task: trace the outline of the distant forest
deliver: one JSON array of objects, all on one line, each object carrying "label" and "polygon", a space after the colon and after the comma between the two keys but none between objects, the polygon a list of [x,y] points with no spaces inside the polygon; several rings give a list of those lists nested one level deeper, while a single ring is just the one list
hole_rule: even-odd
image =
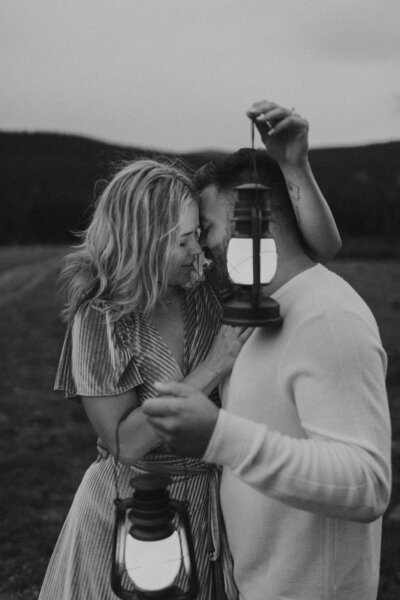
[{"label": "distant forest", "polygon": [[[84,228],[90,216],[98,187],[110,174],[116,163],[141,156],[157,156],[161,153],[139,148],[118,146],[82,137],[61,134],[0,132],[0,244],[73,243],[74,238],[71,232]],[[374,239],[388,256],[399,244],[400,206],[400,141],[355,147],[319,149],[311,150],[310,161],[317,180],[331,207],[344,240]],[[194,170],[220,153],[214,151],[179,155]]]}]

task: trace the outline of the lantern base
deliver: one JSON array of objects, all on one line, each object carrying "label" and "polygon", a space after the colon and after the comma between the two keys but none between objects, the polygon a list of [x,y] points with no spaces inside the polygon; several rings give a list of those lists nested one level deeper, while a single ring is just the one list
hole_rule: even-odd
[{"label": "lantern base", "polygon": [[283,324],[283,319],[280,314],[280,306],[278,302],[271,298],[262,298],[259,303],[259,307],[255,308],[247,301],[241,298],[232,297],[221,304],[223,313],[222,319],[223,323],[235,326],[258,327],[279,327]]}]

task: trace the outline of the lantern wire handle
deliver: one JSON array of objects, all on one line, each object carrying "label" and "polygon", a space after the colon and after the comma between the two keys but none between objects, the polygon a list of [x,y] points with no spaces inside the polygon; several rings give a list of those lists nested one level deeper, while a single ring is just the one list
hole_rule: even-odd
[{"label": "lantern wire handle", "polygon": [[252,163],[253,175],[255,176],[256,182],[257,184],[257,168],[256,164],[255,147],[255,123],[253,118],[251,121],[251,139],[252,159]]},{"label": "lantern wire handle", "polygon": [[119,435],[119,429],[123,419],[126,415],[122,415],[119,420],[117,424],[115,435],[116,447],[116,453],[113,457],[114,474],[114,478],[115,496],[116,496],[115,501],[119,503],[121,500],[119,493],[118,465],[119,459],[120,450]]},{"label": "lantern wire handle", "polygon": [[[255,145],[255,120],[251,119],[251,141],[252,173],[255,185],[255,204],[252,208],[252,224],[253,246],[253,275],[252,298],[252,303],[254,307],[258,306],[260,298],[260,260],[259,256],[260,250],[260,244],[259,237],[260,233],[259,228],[257,225],[260,211],[259,184],[257,168],[257,163]],[[256,230],[257,239],[255,241],[254,234]]]}]

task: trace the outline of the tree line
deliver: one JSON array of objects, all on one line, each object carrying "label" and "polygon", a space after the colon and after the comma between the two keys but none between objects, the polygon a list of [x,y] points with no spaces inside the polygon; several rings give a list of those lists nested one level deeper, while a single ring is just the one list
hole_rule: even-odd
[{"label": "tree line", "polygon": [[[74,241],[73,232],[82,230],[88,222],[98,190],[119,162],[144,156],[157,156],[161,153],[141,148],[118,146],[87,138],[61,134],[0,132],[0,244],[69,243]],[[316,149],[310,151],[310,161],[317,180],[331,207],[343,238],[373,237],[380,240],[388,246],[397,244],[400,219],[400,142],[342,148]],[[194,170],[221,153],[199,152],[179,156]]]}]

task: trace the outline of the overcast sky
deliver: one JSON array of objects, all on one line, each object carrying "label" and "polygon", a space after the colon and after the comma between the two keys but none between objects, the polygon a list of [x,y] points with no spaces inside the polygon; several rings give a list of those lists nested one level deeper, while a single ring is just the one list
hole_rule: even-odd
[{"label": "overcast sky", "polygon": [[400,139],[400,0],[0,0],[0,129],[75,133],[111,142],[179,152],[207,148],[230,150],[250,144],[250,131],[245,112],[254,101],[265,98],[295,109],[310,120],[310,140],[313,147],[351,145]]}]

